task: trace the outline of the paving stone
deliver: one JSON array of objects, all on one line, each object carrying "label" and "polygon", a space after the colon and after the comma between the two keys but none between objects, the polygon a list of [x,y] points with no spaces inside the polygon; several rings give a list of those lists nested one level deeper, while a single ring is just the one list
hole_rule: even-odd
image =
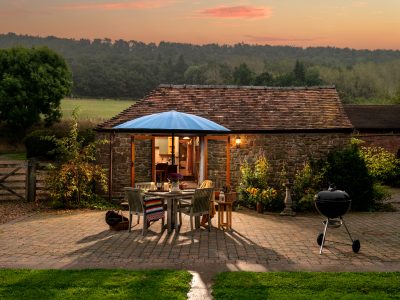
[{"label": "paving stone", "polygon": [[[164,268],[187,269],[199,274],[196,280],[207,279],[205,287],[209,285],[212,277],[216,272],[241,270],[266,271],[400,271],[400,212],[376,213],[349,213],[344,217],[353,238],[361,240],[361,249],[358,254],[352,253],[351,242],[344,228],[328,229],[327,242],[320,256],[316,238],[323,229],[322,217],[315,214],[299,214],[295,217],[283,217],[276,214],[259,214],[249,210],[241,210],[233,213],[233,232],[224,232],[213,227],[210,233],[204,229],[197,229],[192,238],[189,220],[185,215],[180,233],[173,232],[169,234],[156,223],[150,227],[145,237],[141,235],[141,223],[130,232],[124,231],[110,231],[104,220],[104,212],[96,211],[77,211],[66,214],[60,214],[56,212],[43,212],[12,222],[0,225],[0,268],[57,268],[61,269],[82,268],[114,268],[145,269]],[[204,286],[198,290],[204,295]]]}]

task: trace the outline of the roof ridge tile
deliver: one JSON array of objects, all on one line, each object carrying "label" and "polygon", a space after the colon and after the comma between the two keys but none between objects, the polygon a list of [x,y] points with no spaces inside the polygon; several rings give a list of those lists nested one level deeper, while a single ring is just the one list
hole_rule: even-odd
[{"label": "roof ridge tile", "polygon": [[331,85],[309,86],[252,86],[230,85],[205,85],[183,84],[161,84],[157,87],[160,88],[184,89],[240,89],[267,90],[299,90],[332,89],[336,89],[335,85]]}]

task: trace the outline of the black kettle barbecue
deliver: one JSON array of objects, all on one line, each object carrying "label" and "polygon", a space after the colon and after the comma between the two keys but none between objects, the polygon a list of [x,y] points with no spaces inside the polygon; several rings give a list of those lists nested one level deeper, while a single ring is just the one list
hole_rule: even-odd
[{"label": "black kettle barbecue", "polygon": [[350,208],[351,204],[351,200],[349,195],[344,191],[338,190],[331,184],[327,191],[320,191],[315,197],[315,206],[320,214],[326,217],[326,220],[323,221],[324,227],[324,232],[319,234],[317,238],[317,242],[320,247],[320,254],[322,254],[322,250],[325,242],[326,233],[328,228],[338,228],[343,224],[352,242],[352,249],[354,253],[358,253],[360,249],[360,244],[359,240],[353,240],[347,227],[342,217]]}]

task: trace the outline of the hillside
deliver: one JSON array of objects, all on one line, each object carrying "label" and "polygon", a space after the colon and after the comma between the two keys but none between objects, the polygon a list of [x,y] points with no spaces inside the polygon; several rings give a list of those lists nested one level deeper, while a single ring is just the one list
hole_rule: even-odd
[{"label": "hillside", "polygon": [[[133,41],[102,39],[89,40],[85,39],[78,40],[52,37],[39,37],[9,33],[0,35],[0,48],[8,48],[18,45],[27,47],[36,46],[46,46],[62,54],[65,58],[73,74],[74,87],[72,96],[88,97],[139,98],[161,83],[186,84],[251,84],[274,85],[293,85],[332,84],[336,85],[341,96],[346,102],[400,102],[400,51],[388,50],[357,50],[345,48],[319,47],[304,48],[285,46],[253,45],[241,44],[231,45],[198,45],[162,42],[158,44]],[[304,81],[296,80],[293,76],[296,61],[300,61],[304,69]]]}]

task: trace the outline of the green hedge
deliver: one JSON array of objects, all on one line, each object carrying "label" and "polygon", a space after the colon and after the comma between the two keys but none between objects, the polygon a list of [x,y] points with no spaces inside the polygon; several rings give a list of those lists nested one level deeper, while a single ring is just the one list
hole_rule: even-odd
[{"label": "green hedge", "polygon": [[338,189],[346,191],[350,196],[352,200],[352,210],[361,211],[368,211],[376,209],[386,194],[376,190],[379,186],[375,184],[374,178],[371,174],[357,144],[353,144],[349,147],[331,152],[326,159],[322,160],[308,162],[303,169],[296,172],[293,191],[293,198],[296,203],[296,209],[302,211],[308,211],[314,209],[314,196],[318,191],[327,189],[331,183]]},{"label": "green hedge", "polygon": [[44,139],[45,136],[51,136],[55,135],[54,131],[50,129],[39,129],[32,132],[25,136],[24,142],[26,149],[26,155],[28,159],[33,157],[41,159],[50,160],[55,159],[55,154],[49,153],[50,151],[54,150],[56,146],[54,142],[49,140]]}]

